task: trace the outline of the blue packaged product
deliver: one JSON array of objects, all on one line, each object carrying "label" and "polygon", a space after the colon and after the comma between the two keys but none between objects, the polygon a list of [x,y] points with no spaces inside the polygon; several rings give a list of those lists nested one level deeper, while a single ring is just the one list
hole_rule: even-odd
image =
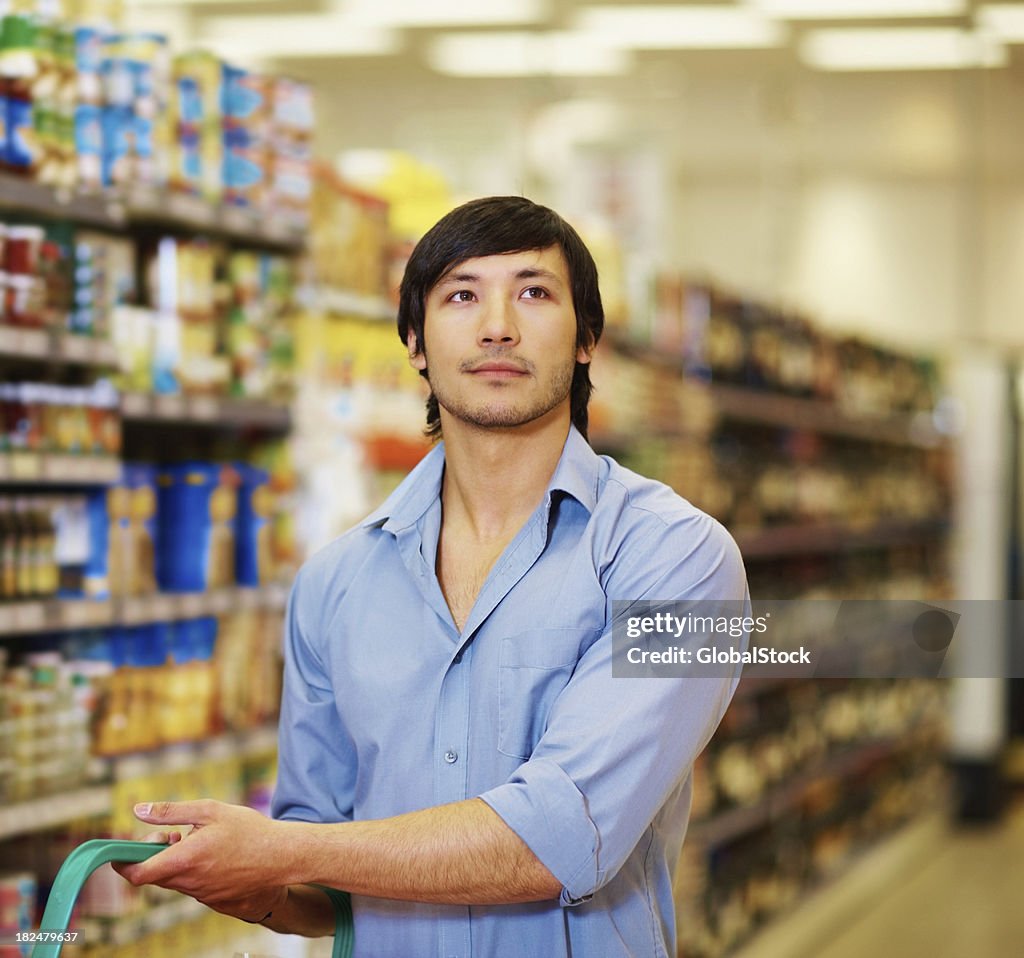
[{"label": "blue packaged product", "polygon": [[265,141],[248,128],[241,127],[225,129],[223,137],[224,150],[223,154],[222,175],[225,201],[233,205],[248,207],[259,207],[268,182],[267,160],[268,156]]},{"label": "blue packaged product", "polygon": [[105,56],[101,63],[100,75],[105,105],[109,107],[120,107],[132,110],[134,103],[135,79],[132,61],[120,56]]},{"label": "blue packaged product", "polygon": [[0,87],[0,158],[5,157],[6,153],[7,131],[7,114],[9,101],[4,91]]},{"label": "blue packaged product", "polygon": [[83,574],[83,588],[86,595],[95,598],[107,598],[111,595],[109,550],[110,540],[110,526],[108,510],[108,498],[106,490],[97,490],[90,495],[87,502],[90,544],[89,555]]},{"label": "blue packaged product", "polygon": [[102,183],[103,152],[103,125],[102,108],[95,104],[81,103],[74,108],[73,124],[77,171],[79,183],[87,187],[98,188]]},{"label": "blue packaged product", "polygon": [[242,68],[232,66],[226,63],[222,65],[221,104],[225,126],[243,125],[256,122],[267,107],[266,82],[265,78]]},{"label": "blue packaged product", "polygon": [[172,657],[175,664],[183,664],[193,661],[206,661],[212,658],[215,646],[219,625],[216,617],[203,617],[196,619],[182,620],[176,624],[172,650]]},{"label": "blue packaged product", "polygon": [[236,509],[236,476],[229,467],[206,463],[193,462],[167,467],[161,470],[158,479],[158,542],[157,577],[160,587],[168,591],[199,591],[234,584],[234,520]]},{"label": "blue packaged product", "polygon": [[130,176],[132,139],[135,127],[132,109],[121,106],[107,106],[102,109],[103,150],[101,175],[103,186],[111,186],[127,182]]},{"label": "blue packaged product", "polygon": [[266,583],[270,577],[272,559],[270,537],[271,495],[269,489],[269,475],[267,471],[244,463],[236,463],[234,467],[239,476],[238,505],[235,527],[235,555],[237,584],[247,586],[256,586]]},{"label": "blue packaged product", "polygon": [[181,74],[177,79],[176,83],[178,102],[178,120],[181,125],[199,127],[204,120],[202,94],[197,78]]},{"label": "blue packaged product", "polygon": [[34,107],[31,100],[8,97],[6,101],[6,142],[5,159],[7,164],[15,170],[27,170],[31,168],[36,159]]},{"label": "blue packaged product", "polygon": [[98,27],[81,25],[75,28],[75,52],[76,68],[80,78],[82,74],[93,75],[98,75],[102,67],[104,32]]}]

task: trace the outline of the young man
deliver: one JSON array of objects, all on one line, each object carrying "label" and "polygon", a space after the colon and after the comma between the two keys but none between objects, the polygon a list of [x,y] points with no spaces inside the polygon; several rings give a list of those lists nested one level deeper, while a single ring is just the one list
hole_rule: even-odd
[{"label": "young man", "polygon": [[352,892],[357,954],[396,958],[494,956],[671,956],[676,952],[671,878],[689,815],[692,764],[716,728],[735,688],[735,678],[613,678],[612,600],[746,599],[746,579],[736,546],[721,526],[662,485],[638,476],[593,452],[586,441],[590,359],[604,325],[596,269],[580,238],[558,215],[523,198],[501,197],[470,202],[444,217],[415,248],[403,279],[398,325],[412,364],[429,381],[428,432],[444,437],[377,512],[308,561],[296,580],[288,610],[278,781],[272,822],[249,810],[213,802],[161,803],[136,809],[141,820],[163,826],[193,824],[191,833],[159,833],[174,847],[121,871],[135,883],[155,882],[190,894],[218,910],[283,931],[329,934],[333,912],[315,883]]}]

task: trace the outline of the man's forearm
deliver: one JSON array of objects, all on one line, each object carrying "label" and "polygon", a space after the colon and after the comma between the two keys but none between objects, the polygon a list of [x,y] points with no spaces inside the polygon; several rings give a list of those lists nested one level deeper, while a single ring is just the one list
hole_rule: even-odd
[{"label": "man's forearm", "polygon": [[558,898],[562,885],[493,810],[478,798],[384,819],[334,824],[289,823],[287,845],[282,850],[290,883],[321,883],[366,896],[449,904],[507,904]]}]

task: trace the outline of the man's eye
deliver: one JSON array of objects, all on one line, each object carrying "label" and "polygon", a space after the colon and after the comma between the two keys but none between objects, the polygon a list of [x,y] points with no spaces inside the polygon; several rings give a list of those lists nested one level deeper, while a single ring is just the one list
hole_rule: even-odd
[{"label": "man's eye", "polygon": [[525,290],[523,294],[526,298],[532,298],[536,299],[545,298],[548,296],[548,292],[543,287],[530,287]]}]

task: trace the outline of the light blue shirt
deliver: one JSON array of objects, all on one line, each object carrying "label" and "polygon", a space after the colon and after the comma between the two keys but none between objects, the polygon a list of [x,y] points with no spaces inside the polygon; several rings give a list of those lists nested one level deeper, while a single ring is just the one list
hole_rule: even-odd
[{"label": "light blue shirt", "polygon": [[746,580],[738,549],[723,527],[660,483],[639,476],[594,451],[573,428],[543,500],[494,565],[460,634],[435,576],[445,449],[435,447],[375,514],[309,559],[297,577],[288,608],[278,781],[272,809],[277,818],[317,822],[375,819],[479,796],[518,834],[563,886],[560,900],[504,906],[449,906],[353,896],[357,955],[402,958],[676,956],[672,878],[690,810],[692,765],[722,717],[735,688],[736,678],[625,678],[612,676],[612,600],[747,599]]}]

